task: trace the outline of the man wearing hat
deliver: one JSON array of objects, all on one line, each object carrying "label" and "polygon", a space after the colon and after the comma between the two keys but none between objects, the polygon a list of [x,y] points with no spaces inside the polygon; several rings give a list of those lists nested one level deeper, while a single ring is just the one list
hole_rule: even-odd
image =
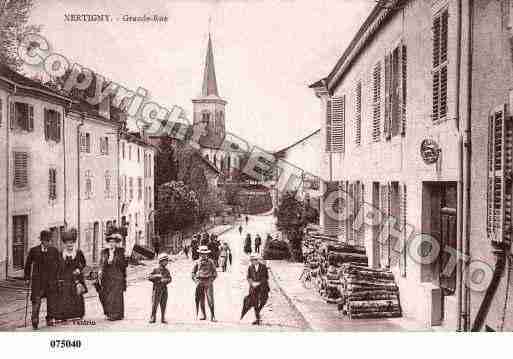
[{"label": "man wearing hat", "polygon": [[172,278],[169,271],[166,267],[169,261],[169,257],[167,253],[161,253],[158,257],[159,266],[150,273],[148,279],[153,283],[152,300],[152,309],[150,323],[156,323],[156,315],[158,307],[160,304],[161,314],[161,322],[167,325],[167,321],[165,319],[165,314],[168,297],[167,285],[172,282]]},{"label": "man wearing hat", "polygon": [[47,313],[46,317],[47,325],[52,326],[55,318],[56,310],[57,284],[57,277],[59,258],[59,253],[57,249],[50,245],[51,237],[51,232],[47,230],[40,231],[40,238],[41,244],[30,249],[24,269],[25,280],[31,280],[32,323],[33,329],[37,329],[39,324],[39,317],[42,298],[46,298],[47,308]]},{"label": "man wearing hat", "polygon": [[194,265],[192,271],[192,279],[197,284],[195,293],[196,303],[196,308],[200,303],[202,314],[201,320],[206,320],[205,301],[205,297],[206,297],[209,307],[211,315],[211,321],[215,322],[216,321],[214,309],[214,305],[213,282],[217,276],[216,266],[213,260],[208,257],[210,251],[207,246],[200,246],[198,251],[200,258]]},{"label": "man wearing hat", "polygon": [[258,325],[261,323],[261,318],[260,313],[268,299],[269,288],[268,279],[268,269],[265,264],[260,262],[260,256],[256,253],[250,255],[250,265],[247,274],[247,278],[249,285],[249,294],[253,299],[254,308],[256,320],[251,324]]}]

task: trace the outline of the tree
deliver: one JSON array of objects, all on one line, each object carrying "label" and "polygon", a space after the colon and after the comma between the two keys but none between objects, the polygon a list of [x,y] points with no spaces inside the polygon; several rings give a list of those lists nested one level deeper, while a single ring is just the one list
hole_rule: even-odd
[{"label": "tree", "polygon": [[164,183],[178,180],[178,165],[177,152],[172,139],[167,137],[168,136],[163,136],[160,141],[158,148],[159,149],[158,154],[156,159],[155,174],[155,179],[157,187]]},{"label": "tree", "polygon": [[302,243],[304,234],[304,230],[308,222],[307,217],[307,209],[303,202],[299,201],[296,197],[296,192],[287,192],[283,194],[279,207],[276,210],[277,224],[277,228],[281,231],[285,233],[291,245],[292,259],[299,262],[303,260],[302,249]]},{"label": "tree", "polygon": [[28,25],[29,15],[33,5],[33,0],[0,0],[0,63],[4,64],[18,71],[22,64],[22,60],[17,55],[18,45],[25,35],[29,33],[40,33],[41,26]]},{"label": "tree", "polygon": [[159,232],[164,234],[174,230],[183,230],[192,226],[197,222],[199,215],[199,202],[196,193],[181,181],[172,181],[167,183],[161,184],[158,188],[158,195],[156,220]]}]

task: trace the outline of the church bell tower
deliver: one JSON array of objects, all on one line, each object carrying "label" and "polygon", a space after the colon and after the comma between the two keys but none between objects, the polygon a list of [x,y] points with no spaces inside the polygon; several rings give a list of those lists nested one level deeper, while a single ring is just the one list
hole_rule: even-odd
[{"label": "church bell tower", "polygon": [[212,146],[219,145],[225,137],[225,107],[227,102],[219,96],[215,70],[212,41],[209,33],[202,87],[201,96],[192,100],[193,104],[193,120],[195,124],[201,121],[206,122],[206,129],[209,134],[200,140],[200,144],[207,147]]}]

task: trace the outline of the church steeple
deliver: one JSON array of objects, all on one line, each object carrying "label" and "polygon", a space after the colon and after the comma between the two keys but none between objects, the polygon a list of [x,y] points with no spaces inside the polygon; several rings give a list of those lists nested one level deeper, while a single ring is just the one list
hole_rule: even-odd
[{"label": "church steeple", "polygon": [[212,44],[210,33],[209,34],[208,44],[205,65],[204,71],[202,91],[202,97],[205,97],[213,95],[219,97],[217,84],[214,63]]}]

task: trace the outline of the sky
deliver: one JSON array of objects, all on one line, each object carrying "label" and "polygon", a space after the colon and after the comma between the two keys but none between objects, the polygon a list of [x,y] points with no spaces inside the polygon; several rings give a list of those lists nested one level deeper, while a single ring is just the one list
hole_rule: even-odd
[{"label": "sky", "polygon": [[[134,91],[139,87],[147,89],[152,100],[170,109],[174,104],[186,110],[188,118],[192,119],[192,99],[200,94],[209,30],[212,37],[217,81],[220,96],[228,101],[226,109],[226,129],[251,143],[270,151],[281,149],[320,128],[320,103],[308,85],[327,75],[331,70],[374,5],[375,0],[283,0],[279,1],[207,0],[202,1],[184,0],[170,1],[154,0],[36,0],[29,23],[42,25],[42,34],[48,41],[53,51],[63,55],[72,62],[77,62]],[[64,14],[109,14],[115,19],[111,23],[65,22]],[[139,16],[150,15],[168,16],[168,23],[129,23],[116,20],[124,15]]]}]

